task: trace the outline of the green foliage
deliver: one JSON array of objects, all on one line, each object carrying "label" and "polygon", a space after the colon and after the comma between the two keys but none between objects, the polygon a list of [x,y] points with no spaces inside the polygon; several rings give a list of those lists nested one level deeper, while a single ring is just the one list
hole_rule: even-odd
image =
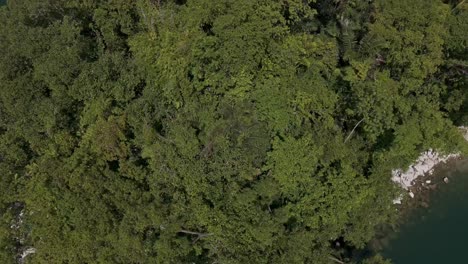
[{"label": "green foliage", "polygon": [[385,60],[385,66],[391,68],[394,76],[405,77],[409,78],[422,79],[436,72],[438,65],[442,64],[443,60],[443,41],[445,34],[444,23],[450,11],[448,6],[437,0],[426,1],[416,0],[409,3],[402,1],[377,1],[375,18],[375,22],[369,25],[369,32],[363,40],[369,48],[367,52],[372,56],[379,55]]},{"label": "green foliage", "polygon": [[362,264],[391,264],[391,261],[387,259],[384,259],[381,255],[377,255],[363,261]]},{"label": "green foliage", "polygon": [[[466,144],[452,122],[460,123],[467,110],[465,30],[466,10],[463,5],[454,10],[439,0],[395,1],[267,1],[263,0],[219,1],[200,0],[176,1],[9,1],[0,12],[0,262],[11,263],[29,245],[37,250],[26,259],[36,263],[329,263],[330,258],[344,253],[331,246],[336,239],[344,240],[348,247],[363,248],[374,235],[377,226],[393,222],[397,216],[391,202],[398,191],[390,180],[390,170],[410,164],[421,151],[433,148],[443,151],[467,151]],[[22,224],[12,230],[11,223],[18,220],[17,204],[24,205]],[[364,263],[388,263],[378,256]]]}]

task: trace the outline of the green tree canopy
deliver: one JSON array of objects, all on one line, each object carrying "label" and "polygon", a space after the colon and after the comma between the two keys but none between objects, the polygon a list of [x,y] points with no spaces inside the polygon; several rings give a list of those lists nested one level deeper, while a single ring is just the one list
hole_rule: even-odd
[{"label": "green tree canopy", "polygon": [[[432,147],[443,152],[468,150],[466,144],[454,124],[464,124],[468,107],[466,37],[467,5],[436,0],[268,1],[264,0],[70,1],[9,0],[0,10],[0,243],[0,262],[13,263],[28,246],[37,250],[25,260],[32,263],[332,263],[334,258],[349,257],[333,242],[341,240],[349,247],[362,249],[375,234],[376,227],[390,223],[397,217],[392,201],[399,192],[390,179],[390,170],[410,164],[420,152]],[[364,263],[387,263],[377,256]]]}]

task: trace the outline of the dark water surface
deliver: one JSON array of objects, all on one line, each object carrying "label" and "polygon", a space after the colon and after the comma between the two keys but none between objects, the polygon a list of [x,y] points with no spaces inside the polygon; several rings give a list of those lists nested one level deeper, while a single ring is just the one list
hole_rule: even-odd
[{"label": "dark water surface", "polygon": [[403,225],[398,233],[389,241],[383,253],[384,256],[392,259],[393,263],[397,264],[434,263],[468,263],[468,160],[457,161],[451,168],[445,168],[438,172],[448,176],[451,181],[447,184],[439,184],[440,188],[431,194],[430,208],[424,209],[416,209],[411,214],[409,221]]}]

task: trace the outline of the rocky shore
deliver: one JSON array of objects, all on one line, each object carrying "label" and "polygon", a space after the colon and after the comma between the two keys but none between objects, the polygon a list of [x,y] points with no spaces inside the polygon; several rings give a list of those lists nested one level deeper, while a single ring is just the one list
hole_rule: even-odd
[{"label": "rocky shore", "polygon": [[442,155],[435,151],[431,149],[422,153],[415,163],[410,166],[405,172],[400,169],[394,170],[392,172],[392,180],[397,183],[401,185],[401,187],[407,190],[412,186],[414,181],[419,177],[423,176],[427,174],[432,174],[435,166],[440,163],[446,162],[450,159],[459,157],[461,155],[457,154]]},{"label": "rocky shore", "polygon": [[[392,180],[399,185],[404,189],[408,191],[408,195],[413,199],[415,195],[414,187],[415,183],[419,181],[423,185],[431,186],[431,179],[421,180],[422,176],[430,176],[434,172],[434,168],[441,163],[445,163],[452,159],[459,158],[462,156],[458,153],[454,153],[446,155],[443,155],[433,149],[429,149],[428,151],[423,152],[413,164],[409,166],[409,168],[405,170],[400,169],[396,169],[392,171]],[[468,142],[468,127],[462,126],[458,128]],[[394,199],[394,204],[401,204],[404,195],[402,195]],[[448,179],[443,179],[447,183]]]}]

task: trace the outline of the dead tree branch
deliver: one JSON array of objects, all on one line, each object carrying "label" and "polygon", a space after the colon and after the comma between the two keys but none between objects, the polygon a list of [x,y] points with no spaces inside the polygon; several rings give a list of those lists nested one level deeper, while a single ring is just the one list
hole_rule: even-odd
[{"label": "dead tree branch", "polygon": [[344,264],[346,263],[332,256],[329,256],[329,259],[336,262],[340,264]]},{"label": "dead tree branch", "polygon": [[345,143],[349,140],[352,135],[357,127],[358,127],[360,123],[364,121],[364,118],[362,118],[354,127],[350,133],[347,137],[344,142]]},{"label": "dead tree branch", "polygon": [[191,231],[181,229],[183,230],[179,230],[178,233],[182,233],[191,235],[195,235],[196,236],[193,240],[192,243],[196,243],[199,240],[205,237],[213,235],[212,233],[203,233]]}]

